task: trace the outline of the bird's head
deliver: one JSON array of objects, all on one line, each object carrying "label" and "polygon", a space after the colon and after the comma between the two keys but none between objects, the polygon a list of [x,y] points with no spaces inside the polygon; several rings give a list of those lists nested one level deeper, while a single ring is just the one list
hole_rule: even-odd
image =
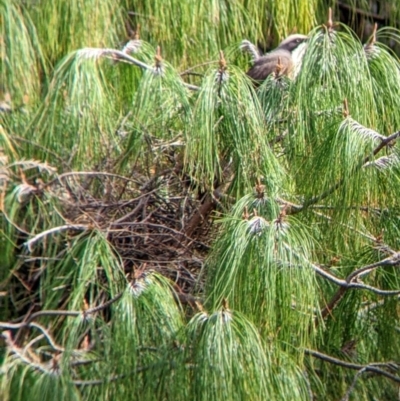
[{"label": "bird's head", "polygon": [[303,35],[299,34],[294,34],[289,36],[282,41],[277,48],[278,49],[286,50],[290,52],[294,51],[297,48],[308,39],[308,36]]}]

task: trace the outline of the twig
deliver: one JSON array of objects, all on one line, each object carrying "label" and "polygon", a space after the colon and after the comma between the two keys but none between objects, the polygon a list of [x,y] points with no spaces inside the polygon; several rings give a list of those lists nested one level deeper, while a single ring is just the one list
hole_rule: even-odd
[{"label": "twig", "polygon": [[76,311],[54,310],[44,310],[36,312],[27,317],[27,319],[20,323],[14,323],[0,322],[0,328],[14,328],[12,329],[22,328],[30,325],[31,322],[37,318],[43,316],[67,316],[71,317],[86,316],[97,312],[109,306],[120,299],[124,292],[119,293],[113,298],[103,304],[97,306],[83,311]]},{"label": "twig", "polygon": [[393,266],[397,265],[400,261],[400,252],[397,252],[397,253],[378,262],[368,265],[365,266],[356,270],[349,275],[346,280],[350,282],[356,278],[366,274],[375,269],[382,266]]},{"label": "twig", "polygon": [[382,290],[362,283],[354,282],[347,282],[346,280],[340,279],[333,275],[327,272],[320,267],[314,264],[309,264],[315,272],[321,276],[338,285],[347,289],[356,288],[368,290],[377,294],[387,296],[400,294],[400,290]]},{"label": "twig", "polygon": [[[6,322],[0,322],[0,328],[9,329],[15,329],[25,327],[32,327],[37,329],[41,331],[44,336],[45,336],[49,343],[53,348],[53,349],[57,351],[62,352],[64,351],[64,348],[57,345],[51,336],[45,328],[41,325],[33,322],[29,323],[24,322],[15,324]],[[2,333],[7,339],[8,333],[6,337],[6,335],[7,331]],[[13,341],[11,339],[11,335],[8,336],[10,336],[9,341]]]},{"label": "twig", "polygon": [[0,210],[3,216],[9,224],[15,228],[18,231],[28,236],[31,235],[31,234],[20,227],[12,221],[4,209],[5,208],[1,209]]},{"label": "twig", "polygon": [[[94,58],[105,57],[114,60],[128,63],[129,64],[137,66],[145,70],[150,70],[154,71],[154,67],[149,65],[134,58],[122,51],[116,49],[104,48],[84,48],[77,51],[77,55],[84,58]],[[182,85],[190,90],[197,91],[201,89],[198,86],[192,85],[182,81]]]},{"label": "twig", "polygon": [[370,372],[382,375],[400,384],[400,377],[394,375],[384,370],[379,368],[380,367],[392,368],[392,370],[395,365],[398,369],[398,365],[390,362],[378,363],[371,363],[366,365],[362,365],[349,362],[341,360],[314,350],[306,349],[304,351],[306,355],[309,355],[335,365],[354,370],[363,370],[366,372]]},{"label": "twig", "polygon": [[362,373],[366,372],[366,368],[365,367],[361,369],[356,373],[356,374],[351,385],[344,395],[340,401],[348,401],[351,393],[354,389],[357,381],[359,377],[360,377]]},{"label": "twig", "polygon": [[54,184],[58,181],[60,181],[65,178],[67,178],[71,176],[106,176],[121,179],[127,181],[134,182],[135,184],[139,184],[141,183],[131,178],[126,177],[116,174],[104,172],[87,172],[82,171],[78,172],[70,172],[64,173],[58,176],[52,180],[48,182],[43,185],[43,189]]},{"label": "twig", "polygon": [[46,373],[50,373],[43,365],[34,361],[30,359],[25,356],[25,352],[21,350],[21,348],[17,346],[14,342],[11,337],[11,333],[8,331],[4,331],[1,333],[5,341],[7,346],[10,351],[26,364],[42,372]]},{"label": "twig", "polygon": [[111,227],[122,223],[126,220],[132,216],[134,216],[144,205],[145,207],[145,195],[150,195],[147,193],[142,196],[138,198],[141,198],[137,206],[131,211],[115,221],[111,223]]},{"label": "twig", "polygon": [[[376,302],[369,303],[365,303],[362,305],[362,309],[358,310],[357,315],[359,318],[363,318],[370,312],[378,308],[383,305],[384,305],[385,301],[383,299]],[[396,299],[398,300],[396,301],[400,301],[400,295],[398,295]]]},{"label": "twig", "polygon": [[115,296],[115,297],[104,303],[98,306],[91,308],[90,308],[83,312],[84,316],[89,315],[95,313],[106,308],[114,303],[120,299],[124,293],[123,291],[119,293]]},{"label": "twig", "polygon": [[55,227],[51,229],[44,231],[33,238],[24,243],[24,244],[28,249],[31,253],[32,251],[32,245],[33,245],[40,240],[45,237],[54,233],[55,233],[68,230],[81,230],[85,231],[90,229],[91,227],[87,225],[82,225],[76,224],[78,225],[67,225]]},{"label": "twig", "polygon": [[65,350],[64,348],[56,344],[52,337],[46,329],[41,325],[37,323],[33,322],[32,322],[28,324],[30,325],[28,326],[33,327],[41,331],[42,333],[46,338],[49,343],[53,349],[59,352],[64,352]]},{"label": "twig", "polygon": [[333,310],[344,296],[348,289],[353,288],[359,288],[369,290],[380,295],[396,295],[400,293],[400,290],[386,291],[377,289],[368,285],[356,282],[354,280],[363,275],[369,273],[379,267],[384,266],[392,266],[398,264],[400,261],[400,253],[396,253],[391,256],[380,261],[360,268],[354,271],[347,276],[345,280],[334,281],[333,276],[321,269],[317,270],[317,266],[314,266],[314,269],[317,273],[338,285],[342,286],[333,296],[332,298],[322,311],[321,315],[324,319]]},{"label": "twig", "polygon": [[153,67],[138,60],[132,57],[126,53],[122,51],[116,49],[104,48],[83,48],[77,51],[77,56],[84,58],[98,58],[103,56],[114,60],[126,62],[129,64],[134,65],[146,70],[153,70]]},{"label": "twig", "polygon": [[[31,341],[28,345],[24,347],[23,353],[22,354],[11,339],[11,334],[6,331],[2,333],[6,340],[8,345],[12,350],[15,353],[23,360],[27,363],[32,364],[29,360],[24,357],[24,354],[32,344],[42,337],[45,337],[53,349],[58,352],[65,352],[64,348],[56,344],[56,343],[48,331],[40,324],[31,321],[37,317],[49,315],[64,316],[69,316],[76,317],[81,316],[85,317],[90,314],[95,313],[107,307],[121,298],[124,292],[121,292],[111,300],[101,305],[82,312],[80,311],[58,311],[50,310],[37,312],[28,317],[27,319],[20,323],[0,322],[0,328],[7,329],[19,329],[26,327],[36,328],[42,332],[40,336]],[[74,350],[72,354],[81,354],[83,350]],[[43,370],[44,368],[34,365],[39,369]]]}]

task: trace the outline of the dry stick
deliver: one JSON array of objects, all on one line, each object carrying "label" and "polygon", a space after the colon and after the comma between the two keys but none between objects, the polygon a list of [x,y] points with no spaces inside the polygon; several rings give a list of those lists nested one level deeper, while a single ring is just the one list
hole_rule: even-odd
[{"label": "dry stick", "polygon": [[[181,238],[190,241],[188,242],[193,242],[193,240],[186,231],[185,233],[184,233],[180,231],[176,230],[171,227],[166,226],[159,224],[146,222],[144,221],[139,221],[141,222],[136,222],[120,223],[118,224],[122,225],[126,224],[130,226],[140,226],[144,225],[145,226],[164,229],[171,232]],[[185,248],[186,252],[192,253],[192,251],[182,243],[180,241],[180,245]],[[162,235],[165,233],[155,233],[152,235]],[[179,241],[176,237],[172,237],[175,241]],[[109,230],[109,232],[111,232],[115,230]],[[197,215],[193,216],[197,218]],[[199,217],[200,220],[203,217]],[[197,226],[197,224],[194,228],[194,230]],[[115,231],[120,231],[121,230],[117,230]],[[202,210],[202,208],[199,209]]]},{"label": "dry stick", "polygon": [[184,231],[184,232],[190,238],[193,233],[216,207],[219,203],[219,201],[224,195],[224,190],[227,184],[228,183],[224,183],[214,190],[212,194],[207,194],[203,204],[197,209],[188,222]]},{"label": "dry stick", "polygon": [[7,223],[8,223],[12,226],[18,231],[28,236],[32,234],[28,232],[23,229],[13,222],[4,209],[0,208],[0,211],[5,219],[6,219]]},{"label": "dry stick", "polygon": [[331,363],[335,365],[354,370],[376,373],[386,377],[400,384],[400,377],[394,375],[384,370],[379,368],[379,366],[383,367],[390,368],[396,367],[398,370],[398,365],[389,362],[385,363],[373,363],[365,365],[356,364],[338,359],[333,357],[314,350],[306,349],[304,351],[306,355],[309,355],[327,362]]},{"label": "dry stick", "polygon": [[11,337],[11,333],[8,331],[3,331],[5,332],[1,333],[3,338],[4,338],[7,346],[18,358],[28,365],[36,369],[45,373],[49,373],[49,371],[41,364],[34,361],[30,359],[25,356],[25,349],[22,349],[16,345],[13,341]]},{"label": "dry stick", "polygon": [[113,226],[120,224],[132,216],[134,216],[145,204],[146,200],[144,195],[148,196],[151,193],[147,193],[142,196],[138,198],[141,198],[137,206],[131,211],[120,218],[111,223],[110,227]]},{"label": "dry stick", "polygon": [[226,189],[230,184],[233,179],[233,174],[230,174],[230,164],[228,163],[224,168],[221,181],[213,192],[207,194],[202,205],[195,212],[190,218],[183,232],[189,237],[193,234],[196,229],[207,217],[216,207],[219,203],[220,199],[224,197]]},{"label": "dry stick", "polygon": [[138,66],[143,69],[148,70],[153,70],[153,67],[134,58],[130,56],[122,51],[116,49],[104,48],[84,48],[77,51],[77,54],[83,58],[98,58],[104,56],[116,60],[126,62],[130,64]]},{"label": "dry stick", "polygon": [[[341,179],[335,184],[330,188],[321,194],[312,198],[304,203],[303,205],[297,206],[292,206],[287,210],[287,214],[296,214],[328,197],[330,195],[343,185],[345,179]],[[382,150],[386,146],[392,141],[396,139],[400,136],[400,131],[398,131],[393,134],[381,141],[381,142],[374,150],[370,156],[366,156],[364,159],[354,170],[355,171],[359,170],[366,163],[370,161],[372,156],[374,156]]]}]

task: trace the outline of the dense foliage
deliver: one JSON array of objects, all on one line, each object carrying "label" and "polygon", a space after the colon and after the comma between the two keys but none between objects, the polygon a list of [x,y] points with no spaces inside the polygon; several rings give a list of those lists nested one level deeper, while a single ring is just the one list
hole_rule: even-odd
[{"label": "dense foliage", "polygon": [[[346,400],[397,399],[400,374],[398,307],[400,288],[399,196],[400,192],[400,62],[393,49],[400,44],[400,32],[394,28],[375,29],[364,45],[349,26],[331,21],[325,1],[212,0],[208,1],[60,0],[45,1],[0,0],[0,356],[1,360],[0,397],[4,401],[47,400]],[[239,49],[244,38],[269,48],[295,29],[309,36],[299,75],[292,79],[273,74],[257,89],[244,72],[252,60]],[[334,14],[347,9],[362,16],[396,22],[398,10],[391,2],[369,14],[365,3],[356,11],[351,3],[335,2]]]}]

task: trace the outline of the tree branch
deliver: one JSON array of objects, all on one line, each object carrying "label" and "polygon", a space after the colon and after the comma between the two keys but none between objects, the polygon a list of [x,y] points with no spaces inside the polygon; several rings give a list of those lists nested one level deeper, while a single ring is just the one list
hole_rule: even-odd
[{"label": "tree branch", "polygon": [[355,370],[375,373],[381,375],[390,379],[400,384],[400,377],[392,374],[380,368],[380,367],[398,370],[399,366],[395,363],[390,362],[378,363],[371,363],[366,365],[362,365],[349,362],[341,360],[314,350],[306,349],[304,351],[306,355],[309,355],[329,363],[342,367],[349,369]]},{"label": "tree branch", "polygon": [[347,276],[345,280],[339,279],[317,266],[313,265],[313,269],[320,275],[332,282],[342,287],[334,294],[332,298],[322,311],[321,315],[324,319],[334,309],[346,293],[349,288],[356,288],[365,289],[373,292],[379,295],[395,295],[400,294],[400,290],[394,290],[390,291],[377,289],[377,288],[361,283],[354,281],[361,276],[369,273],[379,267],[386,266],[394,266],[400,262],[400,253],[396,252],[391,256],[380,261],[360,268],[354,271]]},{"label": "tree branch", "polygon": [[45,237],[54,233],[55,233],[68,230],[81,230],[85,231],[90,229],[89,225],[84,225],[76,224],[74,225],[67,225],[55,227],[51,229],[44,231],[33,238],[24,243],[24,244],[28,249],[31,253],[32,251],[32,245],[33,245],[40,240]]},{"label": "tree branch", "polygon": [[[94,58],[105,57],[114,60],[128,63],[129,64],[137,66],[145,70],[154,70],[154,67],[147,64],[132,57],[126,53],[120,50],[115,49],[99,48],[84,48],[77,51],[78,57],[89,58]],[[199,87],[182,81],[183,86],[190,90],[197,91],[200,89]]]}]

